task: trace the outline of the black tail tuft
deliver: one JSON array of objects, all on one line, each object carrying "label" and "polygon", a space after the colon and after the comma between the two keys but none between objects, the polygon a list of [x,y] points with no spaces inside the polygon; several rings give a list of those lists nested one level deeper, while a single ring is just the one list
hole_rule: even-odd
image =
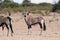
[{"label": "black tail tuft", "polygon": [[46,31],[46,26],[44,22],[44,26],[43,30]]}]

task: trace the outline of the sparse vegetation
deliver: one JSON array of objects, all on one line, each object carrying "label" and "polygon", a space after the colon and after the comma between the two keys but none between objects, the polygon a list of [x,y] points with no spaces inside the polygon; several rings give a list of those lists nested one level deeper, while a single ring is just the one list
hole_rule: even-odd
[{"label": "sparse vegetation", "polygon": [[[52,8],[53,7],[52,4],[48,3],[44,3],[36,4],[29,2],[31,1],[26,1],[26,0],[22,2],[24,3],[20,4],[14,2],[10,0],[5,1],[7,0],[3,1],[5,2],[0,3],[0,13],[6,13],[7,11],[11,11],[15,12],[19,11],[20,12],[25,11],[23,10],[29,11],[29,10],[34,13],[41,13],[41,10],[46,10],[46,14],[48,14],[47,11],[50,11]],[[7,1],[8,1],[8,2],[7,3]]]}]

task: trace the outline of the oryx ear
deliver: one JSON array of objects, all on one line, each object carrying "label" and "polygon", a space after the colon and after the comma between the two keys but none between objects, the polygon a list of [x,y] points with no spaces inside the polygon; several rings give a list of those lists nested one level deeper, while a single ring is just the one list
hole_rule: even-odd
[{"label": "oryx ear", "polygon": [[30,12],[31,11],[27,12],[30,13]]},{"label": "oryx ear", "polygon": [[30,11],[26,14],[29,15]]},{"label": "oryx ear", "polygon": [[29,15],[29,13],[26,14]]}]

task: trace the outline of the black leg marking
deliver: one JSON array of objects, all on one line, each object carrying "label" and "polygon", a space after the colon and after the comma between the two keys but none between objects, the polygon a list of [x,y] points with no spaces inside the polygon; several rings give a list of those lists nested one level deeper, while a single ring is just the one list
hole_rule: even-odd
[{"label": "black leg marking", "polygon": [[9,28],[7,24],[5,24],[8,31],[7,35],[8,37],[9,32]]},{"label": "black leg marking", "polygon": [[44,22],[44,26],[43,24],[44,27],[43,28],[44,32],[46,30],[46,26]]},{"label": "black leg marking", "polygon": [[43,24],[39,23],[41,29],[42,29],[42,25]]},{"label": "black leg marking", "polygon": [[40,36],[42,33],[42,25],[43,24],[39,23],[41,29]]},{"label": "black leg marking", "polygon": [[28,25],[28,36],[30,33],[31,25]]},{"label": "black leg marking", "polygon": [[11,36],[13,36],[13,32],[14,34],[11,22],[9,25],[10,25],[11,32]]},{"label": "black leg marking", "polygon": [[4,25],[2,25],[3,37],[4,35]]}]

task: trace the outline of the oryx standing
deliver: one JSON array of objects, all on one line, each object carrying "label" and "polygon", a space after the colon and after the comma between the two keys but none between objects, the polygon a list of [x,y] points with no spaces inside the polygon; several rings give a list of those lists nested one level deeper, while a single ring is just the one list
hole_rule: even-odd
[{"label": "oryx standing", "polygon": [[28,27],[28,32],[29,34],[29,30],[30,30],[32,25],[39,24],[41,29],[41,34],[43,29],[45,32],[46,28],[45,22],[44,18],[43,18],[39,16],[40,17],[34,17],[28,14],[31,12],[27,12],[29,13],[23,13],[24,19]]}]

